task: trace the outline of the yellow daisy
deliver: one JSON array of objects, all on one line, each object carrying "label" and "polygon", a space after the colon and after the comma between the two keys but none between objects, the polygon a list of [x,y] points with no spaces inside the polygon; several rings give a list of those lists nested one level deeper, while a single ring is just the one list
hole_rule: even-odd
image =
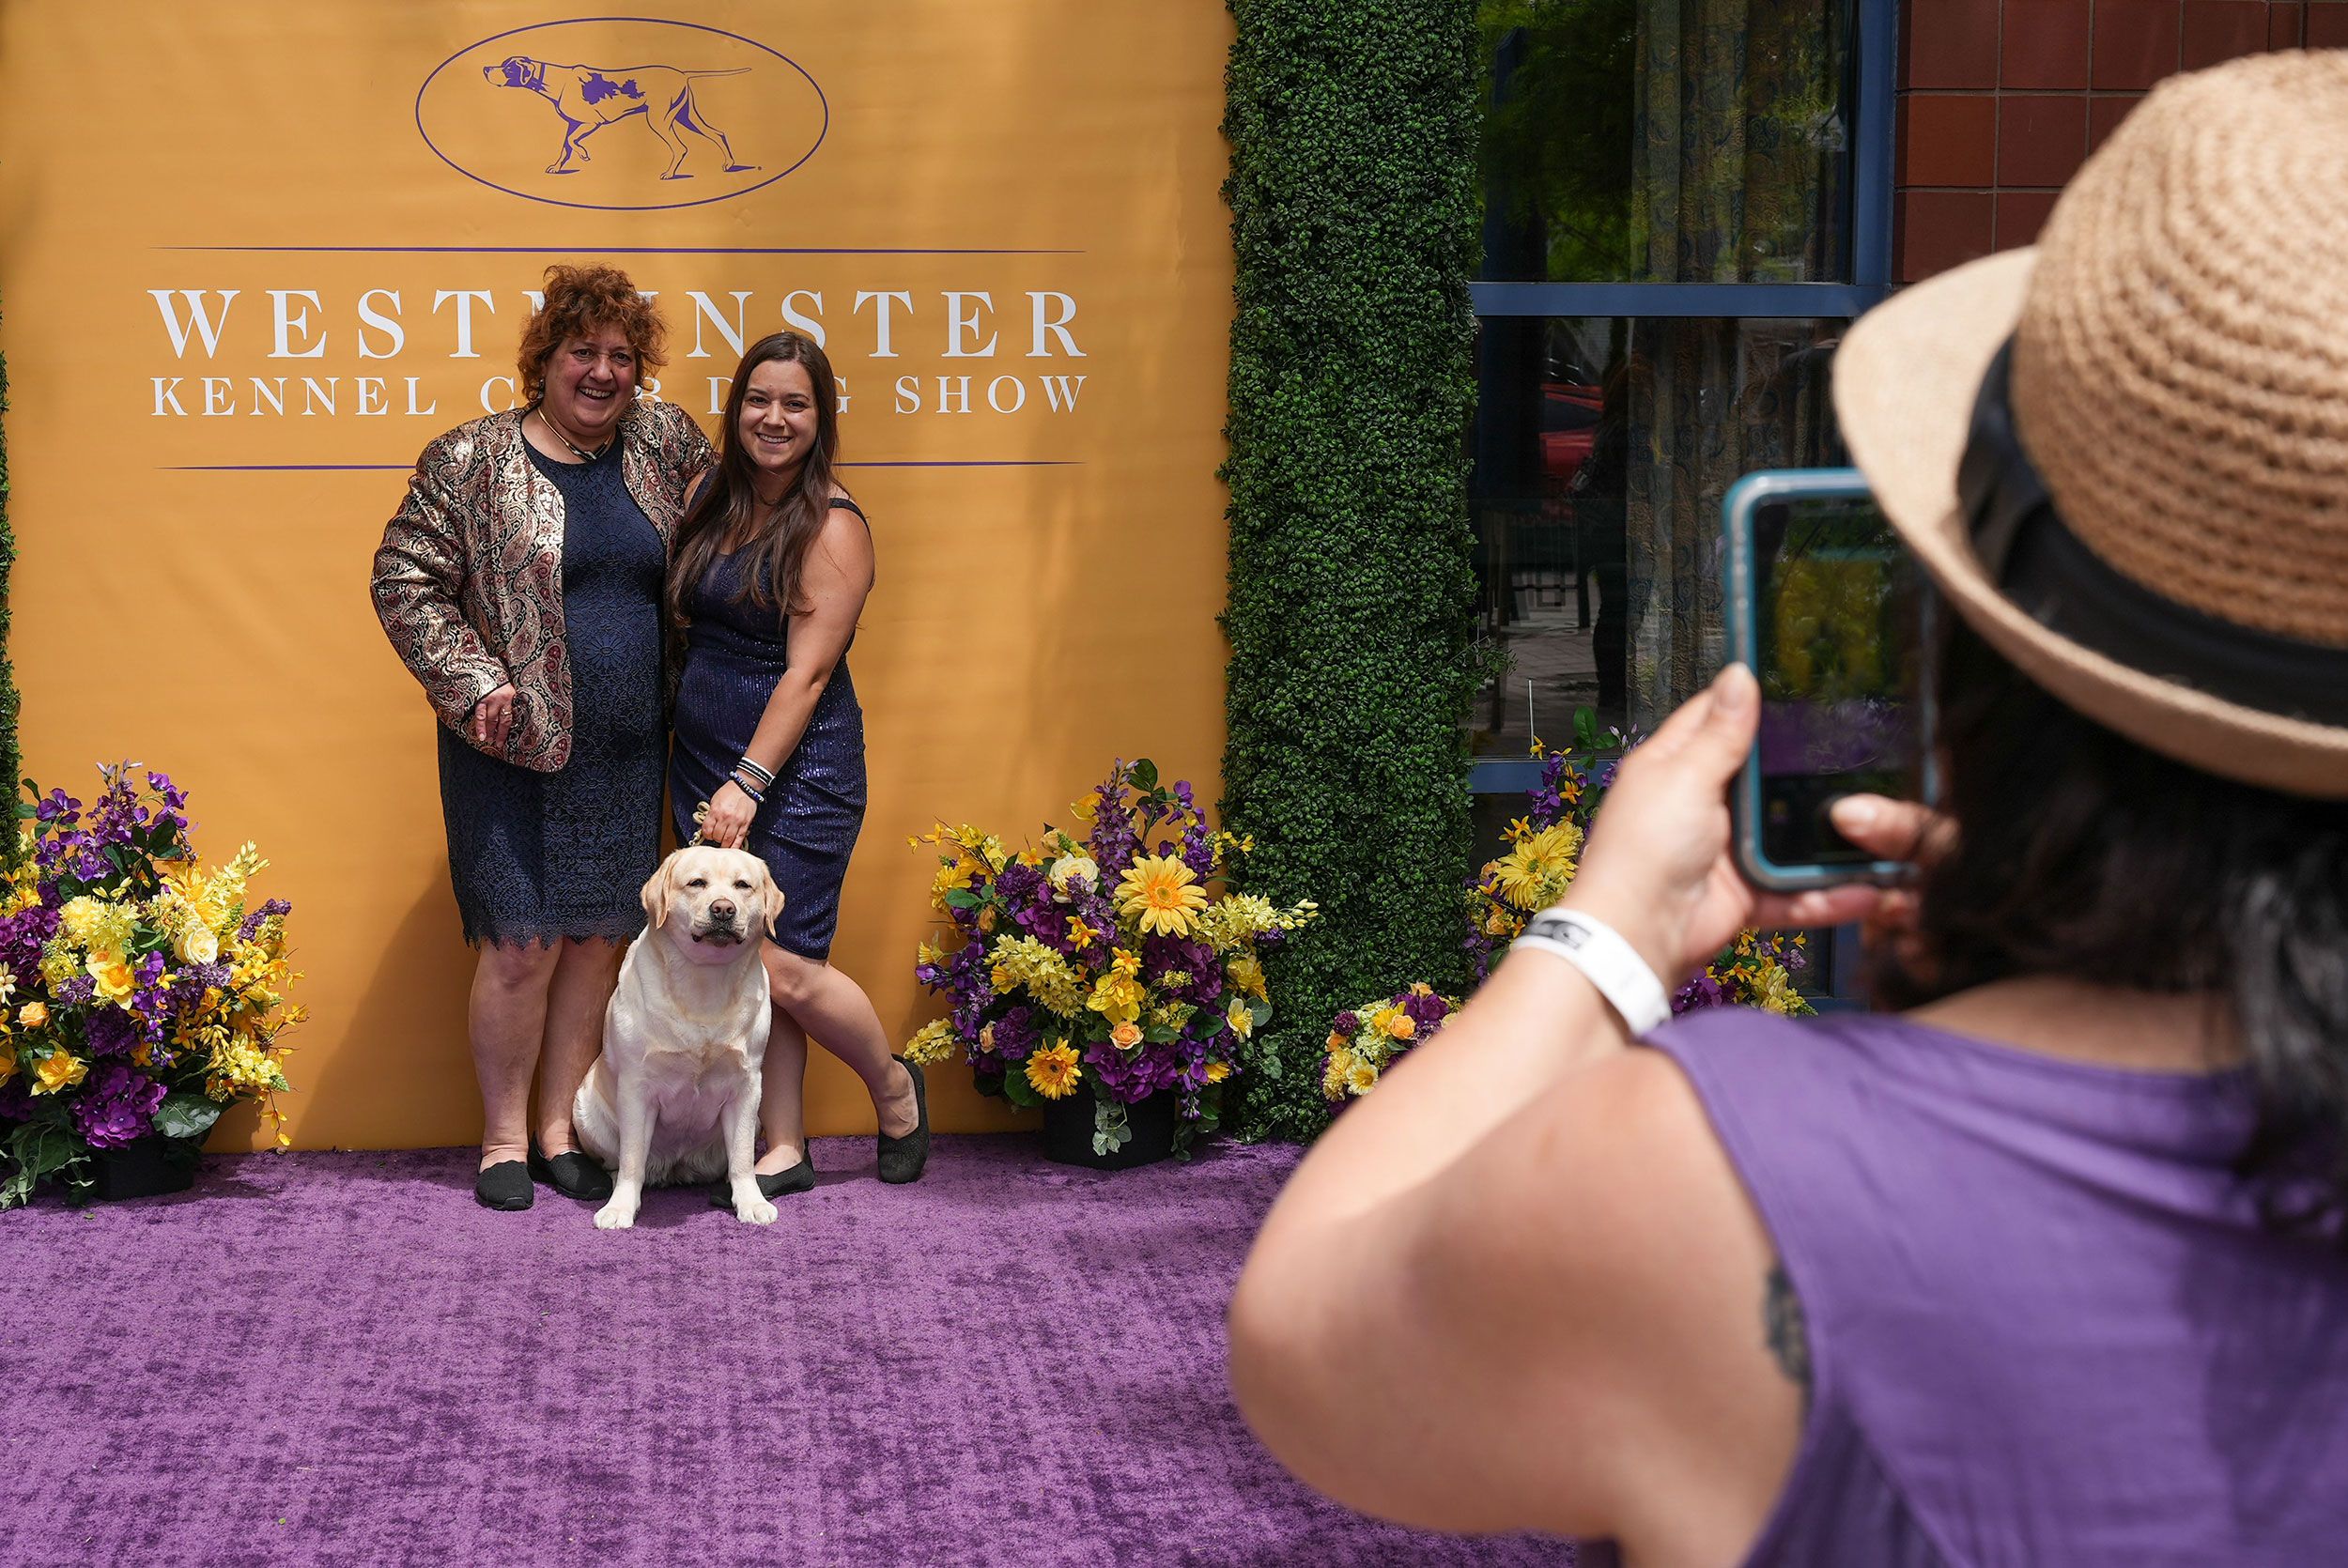
[{"label": "yellow daisy", "polygon": [[1075,1090],[1080,1079],[1079,1055],[1074,1048],[1063,1042],[1040,1048],[1027,1058],[1025,1073],[1028,1084],[1042,1097],[1050,1099],[1065,1098]]},{"label": "yellow daisy", "polygon": [[1206,1069],[1206,1080],[1209,1084],[1219,1084],[1229,1077],[1231,1070],[1230,1064],[1217,1060],[1209,1063]]},{"label": "yellow daisy", "polygon": [[1356,1097],[1367,1094],[1379,1080],[1379,1070],[1367,1061],[1357,1059],[1347,1074],[1347,1087]]},{"label": "yellow daisy", "polygon": [[1136,917],[1144,934],[1158,932],[1179,937],[1189,936],[1198,915],[1207,907],[1208,899],[1191,869],[1173,855],[1140,856],[1123,874],[1116,893],[1120,914]]},{"label": "yellow daisy", "polygon": [[1491,865],[1499,894],[1518,909],[1531,910],[1544,906],[1559,895],[1574,873],[1583,836],[1580,828],[1569,822],[1560,822],[1517,844],[1509,853]]}]

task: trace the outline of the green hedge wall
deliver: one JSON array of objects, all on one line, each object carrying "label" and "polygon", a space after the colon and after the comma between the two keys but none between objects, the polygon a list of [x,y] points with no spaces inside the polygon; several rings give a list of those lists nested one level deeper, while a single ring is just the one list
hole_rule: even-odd
[{"label": "green hedge wall", "polygon": [[1422,978],[1448,991],[1464,983],[1462,890],[1472,867],[1462,721],[1474,690],[1470,641],[1473,586],[1462,436],[1473,408],[1471,277],[1478,256],[1475,157],[1480,79],[1475,7],[1466,0],[1229,0],[1238,29],[1226,81],[1237,278],[1229,389],[1230,558],[1224,823],[1257,839],[1250,880],[1276,899],[1313,897],[1323,911],[1270,965],[1276,1019],[1252,1050],[1234,1126],[1244,1138],[1310,1138],[1328,1121],[1321,1088],[1323,1039],[1336,1010]]}]

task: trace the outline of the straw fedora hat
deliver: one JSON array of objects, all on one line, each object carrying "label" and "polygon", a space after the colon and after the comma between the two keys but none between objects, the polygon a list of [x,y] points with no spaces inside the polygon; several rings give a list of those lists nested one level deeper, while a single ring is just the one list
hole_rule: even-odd
[{"label": "straw fedora hat", "polygon": [[1832,394],[1846,443],[1889,518],[1957,612],[1997,650],[2064,704],[2154,750],[2208,772],[2297,795],[2348,799],[2348,51],[2263,55],[2163,83],[2071,181],[2035,248],[1990,256],[1902,292],[1854,325],[1835,359]]}]

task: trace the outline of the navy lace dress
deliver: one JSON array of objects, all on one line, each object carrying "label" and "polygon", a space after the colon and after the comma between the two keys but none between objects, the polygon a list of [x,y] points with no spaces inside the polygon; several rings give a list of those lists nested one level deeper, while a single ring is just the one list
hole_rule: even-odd
[{"label": "navy lace dress", "polygon": [[564,627],[574,701],[573,749],[564,768],[539,773],[483,754],[442,727],[440,733],[440,771],[452,878],[468,942],[548,943],[563,937],[626,939],[642,930],[641,889],[658,864],[663,763],[661,601],[667,562],[660,535],[626,487],[617,441],[596,459],[583,464],[557,463],[531,447],[529,460],[556,485],[564,505],[562,559]]},{"label": "navy lace dress", "polygon": [[[827,957],[837,925],[841,888],[866,807],[863,720],[843,653],[798,743],[752,818],[746,847],[765,859],[787,899],[774,939],[788,951],[819,962]],[[676,709],[669,775],[670,804],[678,843],[692,843],[698,833],[693,812],[725,782],[748,746],[787,665],[787,620],[780,607],[763,611],[737,594],[744,585],[735,557],[719,554],[684,601],[690,624]],[[863,515],[842,497],[830,504]]]}]

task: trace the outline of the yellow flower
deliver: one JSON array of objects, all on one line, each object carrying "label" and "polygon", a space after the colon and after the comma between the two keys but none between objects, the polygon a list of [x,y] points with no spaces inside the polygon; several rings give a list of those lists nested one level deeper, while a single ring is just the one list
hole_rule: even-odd
[{"label": "yellow flower", "polygon": [[1129,1021],[1117,1023],[1110,1032],[1111,1042],[1120,1050],[1131,1050],[1143,1043],[1144,1032],[1137,1022]]},{"label": "yellow flower", "polygon": [[49,1013],[44,1002],[34,1000],[26,1003],[18,1010],[18,1022],[21,1026],[30,1029],[45,1026],[49,1020]]},{"label": "yellow flower", "polygon": [[98,951],[90,954],[86,961],[86,970],[95,981],[98,994],[106,1000],[118,1002],[129,998],[135,990],[136,975],[128,959],[118,951]]},{"label": "yellow flower", "polygon": [[1112,969],[1116,975],[1128,977],[1138,977],[1141,964],[1141,958],[1138,952],[1120,947],[1114,950],[1112,956]]},{"label": "yellow flower", "polygon": [[1205,1071],[1206,1082],[1210,1084],[1219,1084],[1230,1076],[1231,1068],[1228,1062],[1217,1060],[1209,1062]]},{"label": "yellow flower", "polygon": [[994,905],[990,904],[980,910],[977,925],[981,933],[992,933],[997,923],[996,911]]},{"label": "yellow flower", "polygon": [[1333,1053],[1345,1050],[1349,1043],[1348,1037],[1341,1032],[1332,1031],[1326,1038],[1325,1049]]},{"label": "yellow flower", "polygon": [[1068,939],[1078,951],[1087,951],[1103,934],[1078,916],[1068,916]]},{"label": "yellow flower", "polygon": [[1041,853],[1030,848],[1025,848],[1015,855],[1016,863],[1024,867],[1034,868],[1043,865],[1046,857]]},{"label": "yellow flower", "polygon": [[1378,1083],[1379,1069],[1366,1061],[1357,1060],[1347,1073],[1347,1086],[1355,1097],[1367,1094]]},{"label": "yellow flower", "polygon": [[62,1049],[53,1051],[37,1064],[34,1069],[33,1094],[54,1094],[82,1082],[88,1072],[86,1064]]},{"label": "yellow flower", "polygon": [[1086,1005],[1092,1010],[1100,1013],[1113,1024],[1135,1021],[1138,1017],[1145,992],[1139,981],[1120,969],[1099,977]]},{"label": "yellow flower", "polygon": [[1430,996],[1434,994],[1431,985],[1426,982],[1413,982],[1409,989],[1409,993],[1417,996]]},{"label": "yellow flower", "polygon": [[1226,1012],[1226,1022],[1232,1032],[1241,1038],[1250,1038],[1254,1027],[1253,1017],[1244,1000],[1235,996],[1230,1002]]},{"label": "yellow flower", "polygon": [[1238,990],[1260,1000],[1267,999],[1266,976],[1259,961],[1254,955],[1244,953],[1229,961],[1226,967],[1227,976],[1231,985]]},{"label": "yellow flower", "polygon": [[949,1060],[955,1054],[960,1043],[950,1020],[940,1019],[924,1025],[904,1047],[902,1054],[909,1061],[921,1066]]},{"label": "yellow flower", "polygon": [[1583,836],[1580,828],[1569,822],[1560,822],[1517,844],[1508,854],[1488,865],[1491,880],[1509,904],[1527,911],[1541,907],[1560,895],[1574,874]]},{"label": "yellow flower", "polygon": [[14,1042],[7,1039],[0,1039],[0,1084],[4,1084],[15,1076],[18,1064]]},{"label": "yellow flower", "polygon": [[1801,999],[1792,985],[1788,973],[1774,961],[1765,959],[1752,985],[1755,1000],[1764,1010],[1783,1015],[1790,1015],[1801,1010]]},{"label": "yellow flower", "polygon": [[1004,938],[994,949],[995,965],[991,976],[999,993],[1023,985],[1039,1003],[1060,1017],[1073,1017],[1082,1008],[1085,1000],[1080,979],[1063,956],[1031,936]]},{"label": "yellow flower", "polygon": [[1340,1098],[1352,1083],[1354,1068],[1368,1065],[1350,1051],[1338,1051],[1329,1056],[1329,1064],[1321,1076],[1321,1091],[1333,1100]]},{"label": "yellow flower", "polygon": [[1063,1042],[1038,1049],[1027,1059],[1025,1069],[1026,1080],[1038,1095],[1049,1099],[1063,1099],[1076,1089],[1080,1077],[1079,1055],[1074,1048]]},{"label": "yellow flower", "polygon": [[1096,792],[1070,804],[1070,813],[1078,820],[1089,822],[1095,821],[1099,805],[1099,795]]},{"label": "yellow flower", "polygon": [[1416,1021],[1407,1013],[1397,1009],[1389,1020],[1386,1032],[1394,1038],[1407,1040],[1414,1038],[1416,1030]]},{"label": "yellow flower", "polygon": [[1199,913],[1207,907],[1208,899],[1191,869],[1173,855],[1139,856],[1121,877],[1116,895],[1120,914],[1136,917],[1144,934],[1159,932],[1179,937],[1190,935]]}]

